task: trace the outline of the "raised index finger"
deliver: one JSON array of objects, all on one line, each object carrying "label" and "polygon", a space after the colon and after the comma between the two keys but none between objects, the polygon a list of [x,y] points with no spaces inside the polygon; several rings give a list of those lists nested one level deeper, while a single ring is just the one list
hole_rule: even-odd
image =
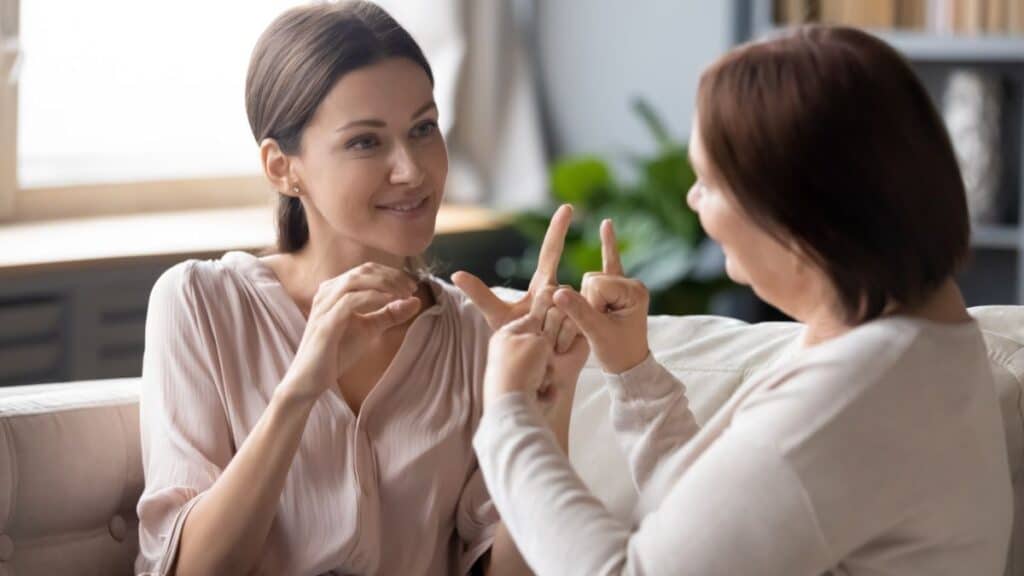
[{"label": "raised index finger", "polygon": [[547,285],[557,284],[557,273],[560,260],[564,248],[565,238],[571,223],[573,210],[570,204],[562,204],[552,217],[545,235],[539,254],[537,268],[530,284],[531,289]]},{"label": "raised index finger", "polygon": [[621,276],[625,274],[624,273],[619,252],[617,246],[617,241],[613,225],[611,219],[607,219],[602,222],[600,232],[602,247],[602,253],[603,271],[605,274]]}]

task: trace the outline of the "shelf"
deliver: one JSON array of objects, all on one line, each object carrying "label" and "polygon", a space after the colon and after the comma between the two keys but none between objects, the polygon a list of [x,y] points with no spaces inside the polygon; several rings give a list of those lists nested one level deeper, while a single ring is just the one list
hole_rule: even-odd
[{"label": "shelf", "polygon": [[1014,226],[998,225],[980,225],[972,225],[972,231],[971,246],[978,248],[994,248],[999,249],[1014,250],[1020,248],[1022,237],[1020,229]]},{"label": "shelf", "polygon": [[877,35],[894,46],[910,60],[923,62],[972,63],[1024,63],[1024,36],[973,36],[900,31],[878,31]]},{"label": "shelf", "polygon": [[[910,60],[918,62],[967,63],[1024,63],[1024,36],[997,35],[959,35],[947,33],[930,33],[917,31],[867,30],[889,43]],[[784,31],[785,27],[770,27],[762,37],[773,36]]]}]

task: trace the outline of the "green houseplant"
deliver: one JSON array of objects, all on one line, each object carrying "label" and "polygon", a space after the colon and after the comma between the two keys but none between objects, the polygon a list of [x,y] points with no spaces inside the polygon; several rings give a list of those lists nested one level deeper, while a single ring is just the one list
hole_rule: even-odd
[{"label": "green houseplant", "polygon": [[[656,113],[645,100],[637,100],[633,107],[656,141],[657,149],[652,155],[633,157],[637,176],[632,182],[622,182],[614,173],[608,162],[596,156],[581,156],[562,159],[551,168],[550,185],[553,204],[572,203],[575,209],[575,219],[567,237],[559,274],[560,280],[578,287],[584,273],[602,268],[599,226],[602,219],[611,218],[615,224],[622,260],[627,274],[644,282],[651,291],[651,313],[675,314],[706,313],[713,294],[731,285],[726,279],[719,254],[701,228],[696,215],[686,204],[685,197],[695,179],[684,144],[673,139]],[[512,283],[521,284],[534,269],[539,248],[551,210],[523,213],[514,217],[514,225],[528,240],[528,246],[522,257],[499,260],[496,273]]]}]

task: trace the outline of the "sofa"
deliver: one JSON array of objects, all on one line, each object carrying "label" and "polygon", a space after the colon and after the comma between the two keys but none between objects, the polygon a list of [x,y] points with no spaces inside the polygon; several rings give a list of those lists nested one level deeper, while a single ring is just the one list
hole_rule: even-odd
[{"label": "sofa", "polygon": [[[107,576],[131,574],[138,545],[135,506],[143,487],[138,426],[138,379],[122,379],[0,388],[0,576],[56,575]],[[713,316],[659,317],[650,319],[650,343],[653,354],[687,384],[690,403],[700,423],[706,421],[745,380],[770,363],[796,335],[799,327],[792,323],[747,324],[737,320]],[[628,517],[636,496],[626,463],[614,437],[608,417],[608,401],[599,367],[591,361],[584,369],[577,388],[570,437],[570,455],[582,478],[615,514]],[[1014,490],[1014,508],[1019,513],[1024,503],[1024,421],[1022,401],[1024,386],[1024,306],[991,306],[970,309],[984,331],[1001,406]],[[1024,528],[1017,513],[1005,574],[1024,574]]]}]

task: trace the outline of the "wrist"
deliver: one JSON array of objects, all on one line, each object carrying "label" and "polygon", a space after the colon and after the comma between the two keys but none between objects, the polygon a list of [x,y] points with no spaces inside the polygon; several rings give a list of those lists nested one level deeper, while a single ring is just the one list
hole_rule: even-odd
[{"label": "wrist", "polygon": [[280,384],[274,389],[270,403],[291,409],[302,409],[311,410],[314,405],[322,393],[314,393],[310,390],[314,387],[300,381],[304,376],[292,375],[286,375]]},{"label": "wrist", "polygon": [[501,381],[487,383],[484,392],[484,399],[485,409],[507,395],[523,392],[521,389],[502,379]]},{"label": "wrist", "polygon": [[610,362],[602,362],[604,371],[610,374],[619,375],[629,371],[643,363],[650,355],[649,349],[645,347],[642,351],[635,352],[626,357],[618,358]]}]

